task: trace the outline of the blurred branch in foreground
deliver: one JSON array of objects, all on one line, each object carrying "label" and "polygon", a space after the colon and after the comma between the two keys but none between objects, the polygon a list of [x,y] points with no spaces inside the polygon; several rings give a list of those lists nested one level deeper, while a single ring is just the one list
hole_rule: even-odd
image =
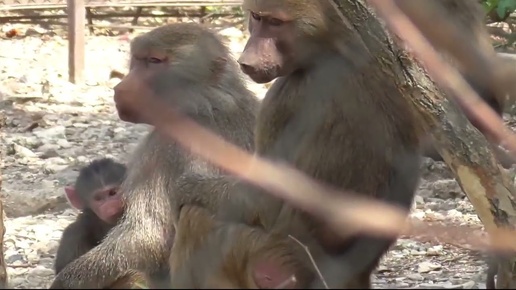
[{"label": "blurred branch in foreground", "polygon": [[[344,194],[340,193],[338,198],[330,197],[332,190],[308,178],[303,174],[289,166],[272,162],[249,154],[226,142],[219,137],[169,108],[156,100],[156,102],[149,104],[133,104],[138,110],[160,130],[193,152],[200,155],[224,169],[268,190],[273,194],[290,202],[297,206],[326,220],[331,224],[342,231],[347,232],[351,229],[377,234],[390,235],[397,235],[403,232],[410,233],[404,223],[405,217],[397,208],[348,193]],[[433,227],[423,225],[418,227],[417,234],[423,232]],[[499,236],[513,236],[511,231],[496,231]],[[425,101],[431,104],[433,100],[426,95]],[[421,94],[414,93],[415,99],[422,98]],[[503,248],[511,248],[515,246],[503,244]],[[440,96],[433,88],[432,90],[433,95]],[[468,133],[477,131],[469,128]],[[438,121],[428,127],[435,127]],[[491,155],[491,162],[495,164],[493,157]],[[379,25],[377,20],[372,24]],[[388,58],[395,58],[393,54]],[[407,68],[408,72],[413,68]],[[405,76],[401,72],[399,76]],[[438,228],[436,232],[442,232]]]},{"label": "blurred branch in foreground", "polygon": [[[497,58],[494,49],[485,41],[475,41],[470,34],[464,33],[462,27],[447,20],[444,9],[438,5],[436,1],[413,0],[415,1],[395,0],[393,5],[399,5],[399,13],[404,12],[408,17],[404,22],[411,21],[436,49],[445,51],[453,57],[464,70],[474,75],[476,81],[491,85],[500,94],[516,90],[514,80],[516,76],[514,67],[505,65],[506,61],[501,58]],[[441,65],[435,62],[440,57],[431,52],[431,46],[424,47],[429,43],[417,37],[409,24],[401,25],[402,19],[399,15],[397,21],[399,26],[396,30],[414,50],[418,57],[426,63],[431,62],[432,69],[426,65],[434,78],[451,93],[460,103],[466,114],[482,121],[482,127],[487,129],[490,134],[487,138],[493,138],[492,142],[500,143],[507,142],[508,149],[514,154],[516,153],[516,138],[509,129],[504,126],[503,121],[492,111],[464,81],[459,80],[460,75],[445,70]],[[396,13],[392,9],[388,12],[391,17]],[[384,7],[391,1],[380,4]],[[480,47],[470,44],[479,43]]]},{"label": "blurred branch in foreground", "polygon": [[[396,235],[403,234],[434,238],[455,244],[457,240],[467,240],[473,248],[486,249],[489,243],[485,239],[472,236],[470,227],[464,226],[454,226],[432,225],[425,222],[406,222],[403,213],[398,212],[396,208],[392,206],[348,193],[344,194],[340,193],[338,198],[331,196],[332,190],[310,179],[303,174],[287,165],[275,163],[248,153],[234,145],[229,143],[160,102],[157,101],[146,106],[140,106],[140,112],[162,132],[189,150],[236,175],[268,190],[273,194],[325,219],[341,232],[348,233],[352,230],[384,235]],[[516,244],[509,241],[516,238],[516,231],[502,230],[494,230],[494,247],[505,250],[512,249],[516,250]]]}]

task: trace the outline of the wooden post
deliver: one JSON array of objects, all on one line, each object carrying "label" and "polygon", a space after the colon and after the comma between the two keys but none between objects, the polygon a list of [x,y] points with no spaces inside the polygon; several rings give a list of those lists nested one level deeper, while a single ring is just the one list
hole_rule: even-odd
[{"label": "wooden post", "polygon": [[84,0],[67,0],[68,26],[69,56],[68,54],[69,72],[69,81],[73,83],[80,83],[84,82],[85,50],[85,27],[86,9]]}]

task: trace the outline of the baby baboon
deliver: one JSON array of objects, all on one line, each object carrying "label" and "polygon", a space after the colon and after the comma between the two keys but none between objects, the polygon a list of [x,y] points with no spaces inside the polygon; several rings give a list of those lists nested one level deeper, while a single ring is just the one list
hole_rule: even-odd
[{"label": "baby baboon", "polygon": [[[54,265],[56,275],[67,265],[98,245],[103,239],[112,227],[116,224],[123,213],[124,206],[119,187],[125,177],[126,171],[126,166],[109,158],[102,158],[93,161],[81,169],[74,186],[65,187],[66,198],[73,207],[81,211],[76,220],[67,227],[63,232],[57,252]],[[124,277],[105,288],[114,289],[129,289],[137,283],[144,284],[146,280],[145,276],[135,271],[131,271]]]},{"label": "baby baboon", "polygon": [[57,252],[54,267],[56,275],[68,264],[84,254],[99,244],[108,232],[118,221],[123,212],[123,202],[119,188],[126,174],[126,169],[125,165],[118,163],[111,159],[107,158],[101,158],[93,161],[89,164],[81,169],[74,186],[69,186],[65,187],[66,198],[73,207],[82,211],[74,222],[64,229]]}]

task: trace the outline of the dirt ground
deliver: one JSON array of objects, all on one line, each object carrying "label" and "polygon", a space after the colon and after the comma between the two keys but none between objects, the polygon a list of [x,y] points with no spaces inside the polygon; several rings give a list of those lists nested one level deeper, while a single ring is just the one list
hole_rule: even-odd
[{"label": "dirt ground", "polygon": [[[126,69],[130,34],[117,34],[110,36],[88,36],[86,52],[86,84],[79,86],[67,82],[67,41],[62,30],[48,30],[36,25],[14,25],[1,28],[4,32],[14,27],[19,29],[20,36],[8,39],[0,37],[0,107],[6,118],[1,135],[3,184],[1,196],[5,203],[6,221],[5,251],[11,288],[47,288],[53,278],[53,260],[62,230],[76,217],[76,211],[69,208],[63,196],[63,187],[71,183],[77,175],[77,168],[96,157],[107,156],[124,161],[147,130],[148,126],[125,123],[119,120],[112,102],[112,88],[118,80],[108,78],[111,69]],[[442,243],[438,239],[422,242],[410,239],[401,239],[383,261],[375,275],[374,288],[439,288],[472,289],[485,288],[485,261],[480,253]],[[422,166],[424,171],[412,214],[416,218],[471,226],[472,231],[480,231],[481,224],[471,205],[444,163],[425,160]],[[244,34],[238,28],[225,28],[220,32],[228,37],[232,51],[237,55],[243,47]],[[262,98],[266,87],[249,82],[250,87]]]}]

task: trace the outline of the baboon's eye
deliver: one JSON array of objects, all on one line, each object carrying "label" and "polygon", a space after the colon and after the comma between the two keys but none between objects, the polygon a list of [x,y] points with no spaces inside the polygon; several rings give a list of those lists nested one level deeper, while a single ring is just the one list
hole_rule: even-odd
[{"label": "baboon's eye", "polygon": [[165,60],[158,58],[154,57],[150,57],[147,59],[148,63],[158,64],[163,62]]},{"label": "baboon's eye", "polygon": [[256,13],[252,12],[250,13],[252,17],[252,18],[258,21],[262,20],[261,19],[261,16]]},{"label": "baboon's eye", "polygon": [[269,22],[270,25],[275,26],[279,26],[283,24],[284,22],[284,21],[277,18],[270,18],[268,22]]}]

